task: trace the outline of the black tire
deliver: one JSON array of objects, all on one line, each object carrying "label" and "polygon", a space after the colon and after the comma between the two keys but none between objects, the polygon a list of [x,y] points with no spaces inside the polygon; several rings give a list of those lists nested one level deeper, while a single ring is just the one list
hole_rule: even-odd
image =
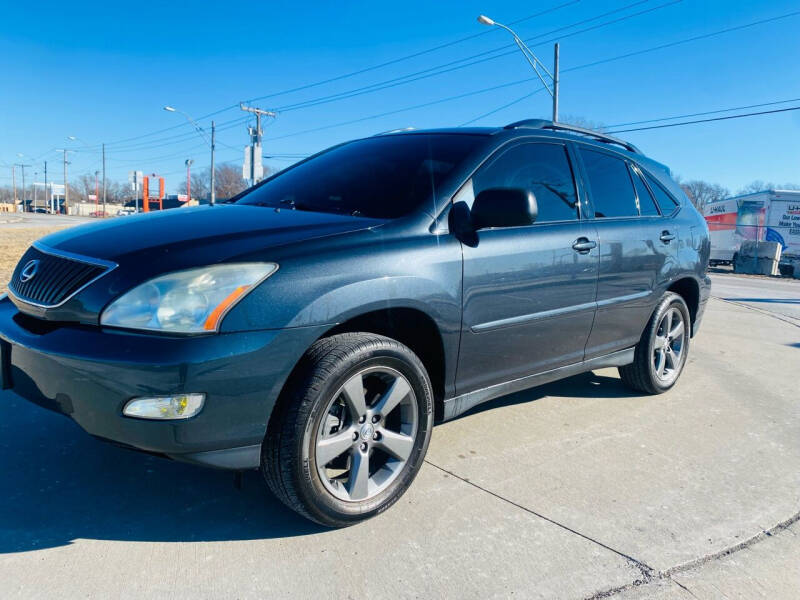
[{"label": "black tire", "polygon": [[[634,363],[618,368],[621,379],[627,386],[637,391],[652,394],[660,394],[668,390],[675,385],[686,363],[690,347],[691,331],[691,322],[689,310],[682,296],[668,291],[662,298],[652,315],[635,349],[634,356]],[[679,312],[683,320],[685,334],[683,338],[679,356],[670,377],[666,380],[659,377],[656,365],[656,347],[658,340],[665,339],[658,335],[666,314],[674,309]]]},{"label": "black tire", "polygon": [[[421,467],[427,450],[433,425],[433,401],[432,388],[424,365],[410,349],[393,339],[369,333],[344,333],[319,340],[307,351],[274,409],[262,448],[262,472],[271,491],[286,505],[305,517],[325,526],[336,527],[348,526],[372,517],[386,510],[399,499],[410,485]],[[321,479],[316,465],[316,446],[320,427],[327,428],[330,402],[342,397],[342,386],[363,371],[383,368],[399,372],[413,391],[405,401],[416,405],[416,433],[409,457],[385,489],[373,497],[362,500],[344,500],[335,496]],[[354,447],[346,452],[356,452]]]}]

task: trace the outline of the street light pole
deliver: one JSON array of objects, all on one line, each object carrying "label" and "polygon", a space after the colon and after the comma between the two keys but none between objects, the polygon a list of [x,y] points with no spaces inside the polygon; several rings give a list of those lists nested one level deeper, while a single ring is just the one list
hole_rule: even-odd
[{"label": "street light pole", "polygon": [[185,112],[168,105],[163,107],[165,111],[178,113],[184,116],[189,123],[193,125],[196,130],[211,148],[211,171],[210,176],[211,180],[210,201],[211,206],[215,204],[215,122],[211,121],[211,137],[209,141],[204,129],[190,116]]},{"label": "street light pole", "polygon": [[[558,116],[558,82],[559,44],[555,43],[554,56],[554,69],[555,75],[551,73],[542,62],[516,33],[511,28],[484,15],[479,15],[477,19],[479,23],[489,26],[497,26],[509,32],[523,55],[542,83],[544,87],[551,96],[553,101],[553,122],[557,122]],[[552,82],[552,89],[540,72],[540,67]]]},{"label": "street light pole", "polygon": [[13,195],[15,207],[16,211],[16,205],[18,202],[17,190],[16,181],[16,165],[12,163],[12,177]]},{"label": "street light pole", "polygon": [[210,197],[210,204],[212,207],[215,203],[215,196],[216,198],[215,189],[215,123],[212,119],[211,126],[211,179],[210,186],[211,184]]},{"label": "street light pole", "polygon": [[50,208],[51,212],[55,212],[52,203],[52,193],[48,197],[47,172],[47,162],[45,159],[44,164],[44,179],[45,197],[47,200],[47,206]]},{"label": "street light pole", "polygon": [[96,178],[95,185],[95,213],[97,213],[98,205],[99,197],[98,199],[99,193],[99,185],[98,181],[99,171],[95,170],[95,180]]},{"label": "street light pole", "polygon": [[186,190],[187,196],[187,206],[191,199],[191,177],[190,170],[193,163],[193,159],[186,159],[185,163],[187,168]]},{"label": "street light pole", "polygon": [[103,192],[103,215],[105,218],[106,210],[106,194],[107,190],[106,181],[106,164],[105,149],[105,145],[103,142],[102,147],[102,170]]},{"label": "street light pole", "polygon": [[63,156],[64,190],[64,208],[65,214],[69,214],[69,191],[67,171],[67,167],[68,163],[67,156],[68,151],[65,147],[63,150]]}]

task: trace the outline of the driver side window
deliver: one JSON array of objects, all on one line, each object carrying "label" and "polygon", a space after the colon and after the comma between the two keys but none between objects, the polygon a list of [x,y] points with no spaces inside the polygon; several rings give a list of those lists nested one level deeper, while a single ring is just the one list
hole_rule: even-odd
[{"label": "driver side window", "polygon": [[525,143],[512,147],[493,158],[478,171],[457,193],[453,199],[454,202],[464,201],[471,207],[474,198],[483,190],[491,188],[520,188],[532,191],[537,199],[538,213],[536,224],[548,222],[578,220],[578,200],[572,171],[565,147],[559,144],[549,143]]}]

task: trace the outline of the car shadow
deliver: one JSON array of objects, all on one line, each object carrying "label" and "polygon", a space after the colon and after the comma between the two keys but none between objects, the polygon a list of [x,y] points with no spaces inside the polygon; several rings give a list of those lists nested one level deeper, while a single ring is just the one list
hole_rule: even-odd
[{"label": "car shadow", "polygon": [[[236,489],[232,472],[209,469],[126,450],[92,438],[69,419],[35,405],[7,392],[0,395],[0,554],[22,552],[67,545],[77,538],[124,541],[163,542],[220,541],[263,539],[308,535],[326,531],[285,507],[267,489],[257,471],[244,472],[241,489]],[[616,379],[587,373],[483,403],[461,417],[550,396],[616,398],[634,395]]]},{"label": "car shadow", "polygon": [[78,538],[130,541],[204,541],[260,539],[313,534],[325,530],[288,509],[268,492],[257,471],[244,472],[241,490],[235,487],[233,473],[194,466],[123,449],[94,439],[67,418],[29,403],[10,393],[0,393],[0,554],[19,552],[65,545]]},{"label": "car shadow", "polygon": [[476,406],[457,418],[461,418],[500,408],[534,401],[546,397],[627,398],[641,395],[625,386],[619,378],[598,375],[593,372],[588,372],[504,396]]}]

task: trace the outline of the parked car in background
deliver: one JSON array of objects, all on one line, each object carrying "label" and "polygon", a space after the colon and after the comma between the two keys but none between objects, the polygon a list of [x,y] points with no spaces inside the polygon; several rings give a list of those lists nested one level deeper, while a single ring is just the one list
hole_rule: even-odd
[{"label": "parked car in background", "polygon": [[117,212],[116,216],[127,216],[131,215],[136,214],[136,210],[131,208],[122,208]]},{"label": "parked car in background", "polygon": [[290,508],[321,524],[343,527],[383,512],[403,495],[422,466],[435,420],[447,420],[493,398],[589,370],[614,366],[628,386],[647,395],[665,392],[679,379],[710,294],[708,227],[664,167],[625,142],[594,132],[541,121],[523,121],[500,128],[451,129],[391,133],[341,144],[298,163],[223,204],[168,211],[136,219],[87,225],[54,233],[35,243],[19,261],[0,309],[2,383],[24,398],[69,416],[90,434],[123,446],[199,464],[230,469],[260,469],[272,491]]},{"label": "parked car in background", "polygon": [[96,211],[92,211],[89,213],[89,217],[100,218],[108,216],[106,212],[102,210],[97,210]]}]

